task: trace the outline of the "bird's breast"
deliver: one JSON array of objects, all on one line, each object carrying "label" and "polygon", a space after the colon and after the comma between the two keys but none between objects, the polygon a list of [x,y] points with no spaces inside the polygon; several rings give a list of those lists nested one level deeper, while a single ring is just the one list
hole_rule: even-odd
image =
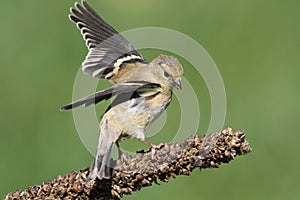
[{"label": "bird's breast", "polygon": [[165,94],[159,93],[150,98],[149,97],[145,98],[146,97],[135,98],[117,105],[113,107],[107,112],[103,116],[101,121],[105,121],[107,129],[106,132],[111,132],[116,134],[115,139],[116,140],[121,138],[140,137],[140,135],[144,134],[145,129],[156,119],[160,116],[169,104],[171,100],[171,94],[167,95]]}]

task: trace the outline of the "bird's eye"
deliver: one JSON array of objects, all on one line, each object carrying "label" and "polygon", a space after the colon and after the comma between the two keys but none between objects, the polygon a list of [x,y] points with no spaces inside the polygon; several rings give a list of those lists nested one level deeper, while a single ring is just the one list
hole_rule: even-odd
[{"label": "bird's eye", "polygon": [[165,71],[164,74],[165,77],[169,77],[171,75]]}]

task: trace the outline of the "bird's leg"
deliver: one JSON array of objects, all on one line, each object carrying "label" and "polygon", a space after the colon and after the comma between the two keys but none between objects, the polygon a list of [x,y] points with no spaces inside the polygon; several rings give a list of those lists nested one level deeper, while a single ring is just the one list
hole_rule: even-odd
[{"label": "bird's leg", "polygon": [[118,141],[117,140],[116,145],[118,149],[118,155],[119,159],[123,162],[127,161],[127,158],[125,154],[121,151]]},{"label": "bird's leg", "polygon": [[156,145],[148,141],[143,138],[140,138],[139,140],[144,143],[150,146],[151,148],[151,156],[152,160],[154,159],[154,155],[157,149],[159,149],[163,147],[164,146],[166,145],[163,143],[158,144],[160,145]]}]

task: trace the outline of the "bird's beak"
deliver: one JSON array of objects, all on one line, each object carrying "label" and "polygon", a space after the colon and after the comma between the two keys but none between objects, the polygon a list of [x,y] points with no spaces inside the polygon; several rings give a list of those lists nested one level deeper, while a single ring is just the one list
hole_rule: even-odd
[{"label": "bird's beak", "polygon": [[181,79],[177,79],[176,81],[175,79],[175,86],[178,90],[182,91],[182,88]]}]

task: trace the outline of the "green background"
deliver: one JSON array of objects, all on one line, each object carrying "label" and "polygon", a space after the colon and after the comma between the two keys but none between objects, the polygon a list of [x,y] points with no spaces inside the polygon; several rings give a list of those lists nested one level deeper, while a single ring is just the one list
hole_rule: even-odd
[{"label": "green background", "polygon": [[[179,177],[166,184],[145,188],[131,196],[124,196],[125,199],[300,199],[299,183],[300,173],[299,140],[300,82],[299,78],[300,22],[300,1],[292,0],[283,1],[275,0],[215,0],[205,1],[153,0],[149,1],[131,0],[89,0],[90,4],[117,30],[122,31],[138,27],[161,27],[173,29],[188,35],[200,43],[209,53],[219,68],[225,85],[227,98],[227,112],[225,125],[245,130],[254,152],[238,158],[229,164],[222,165],[220,169],[196,170],[188,177]],[[0,64],[1,68],[0,79],[1,96],[0,101],[0,196],[18,189],[24,189],[63,174],[89,166],[93,158],[82,144],[76,131],[71,112],[61,113],[58,108],[62,105],[71,101],[75,76],[87,51],[81,36],[75,26],[68,19],[69,7],[73,6],[74,1],[58,0],[39,1],[30,0],[22,1],[11,0],[1,2],[0,11]],[[207,128],[210,116],[210,104],[209,95],[201,77],[194,72],[192,66],[180,57],[185,69],[185,76],[196,87],[201,109],[201,122],[198,134],[203,134]],[[175,99],[168,110],[169,121],[162,131],[166,136],[156,136],[150,139],[155,143],[171,136],[174,125],[173,121],[178,119],[178,103]],[[143,50],[145,58],[151,60],[161,51],[155,50]],[[126,148],[133,149],[148,147],[138,144]],[[105,105],[96,105],[100,115]],[[131,145],[130,141],[123,145]]]}]

